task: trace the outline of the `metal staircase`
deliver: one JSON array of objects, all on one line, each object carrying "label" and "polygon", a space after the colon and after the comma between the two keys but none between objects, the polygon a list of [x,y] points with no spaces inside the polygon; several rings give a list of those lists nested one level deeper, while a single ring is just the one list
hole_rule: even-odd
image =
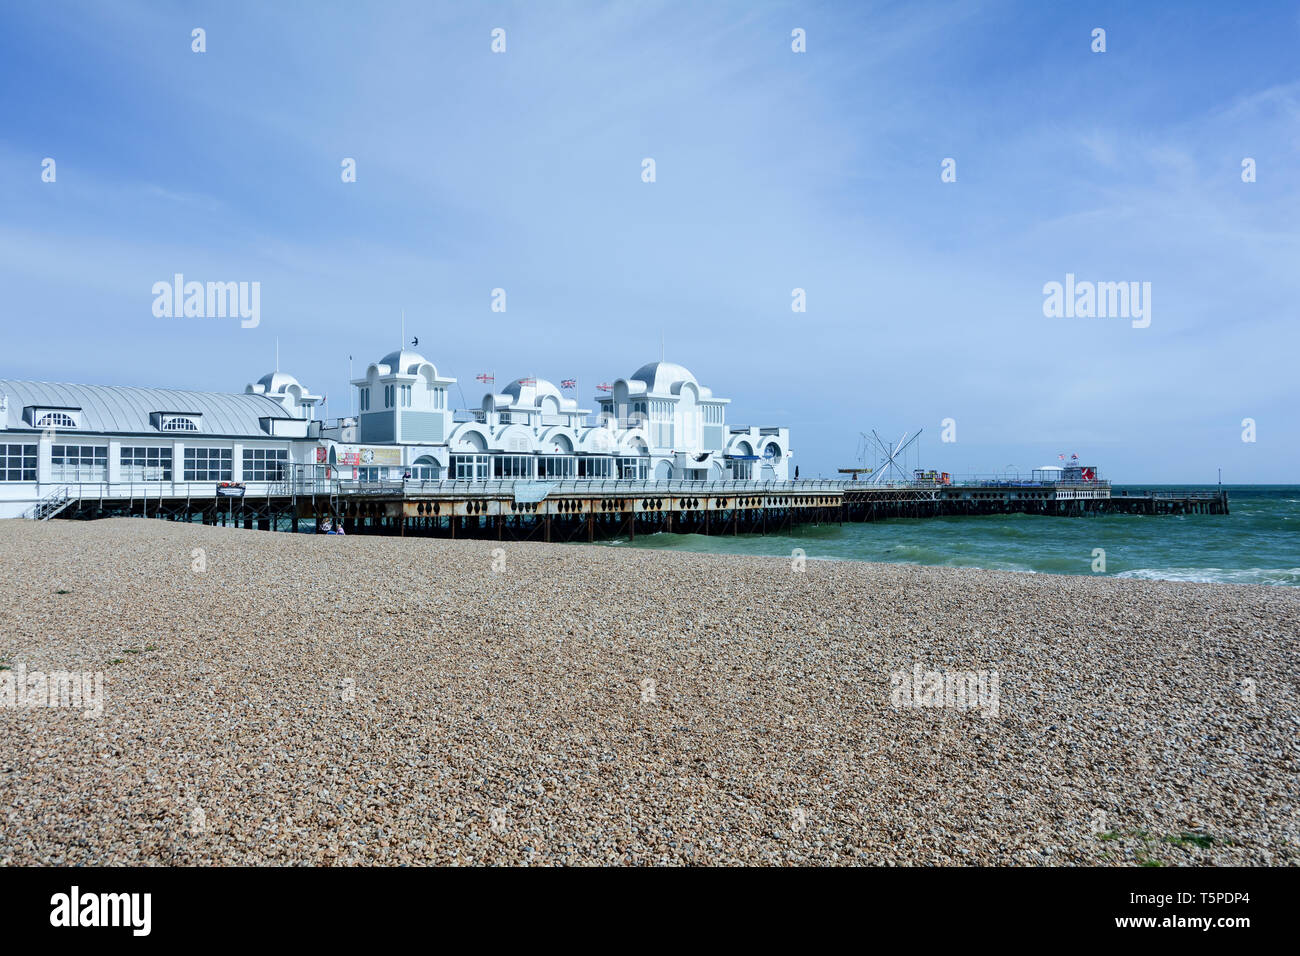
[{"label": "metal staircase", "polygon": [[73,502],[67,487],[60,487],[43,498],[25,513],[25,517],[33,520],[44,521],[56,516]]}]

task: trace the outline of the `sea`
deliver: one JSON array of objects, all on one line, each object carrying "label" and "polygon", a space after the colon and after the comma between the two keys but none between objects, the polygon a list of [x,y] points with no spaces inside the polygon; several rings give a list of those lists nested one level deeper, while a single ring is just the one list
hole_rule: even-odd
[{"label": "sea", "polygon": [[[1023,514],[887,520],[877,522],[798,526],[789,534],[717,536],[665,534],[638,535],[634,541],[620,540],[617,546],[712,553],[792,556],[800,548],[806,558],[993,569],[1050,574],[1104,575],[1127,578],[1300,587],[1300,485],[1225,485],[1229,498],[1229,515],[1104,515],[1085,517],[1053,517]],[[1116,486],[1116,491],[1207,489],[1205,485]]]}]

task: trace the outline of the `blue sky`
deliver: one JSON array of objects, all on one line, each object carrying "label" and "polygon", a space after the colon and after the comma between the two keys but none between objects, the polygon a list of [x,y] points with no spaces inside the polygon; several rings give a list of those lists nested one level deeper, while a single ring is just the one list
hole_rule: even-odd
[{"label": "blue sky", "polygon": [[[626,375],[664,351],[732,404],[732,423],[789,425],[804,478],[853,463],[861,430],[924,430],[922,463],[960,473],[1031,467],[1076,452],[1119,481],[1232,481],[1297,481],[1300,308],[1300,8],[1295,4],[834,3],[150,4],[6,4],[0,17],[0,376],[238,390],[271,368],[278,337],[282,367],[329,397],[330,417],[348,413],[348,355],[359,369],[399,344],[401,310],[423,353],[479,403],[478,372],[578,379],[584,408],[598,383]],[[244,330],[236,319],[155,319],[151,286],[179,271],[189,279],[261,282],[261,325]],[[1042,288],[1065,278],[1152,283],[1151,327],[1139,330],[1123,318],[1045,318]],[[341,182],[342,158],[356,158],[357,183]],[[1258,182],[1241,182],[1242,158],[1256,159]],[[192,28],[206,29],[207,53],[191,52]],[[942,419],[956,420],[956,443],[939,442]],[[57,182],[41,182],[42,158],[56,159]],[[957,182],[941,183],[941,161],[956,159]],[[492,289],[506,289],[507,312],[490,311]],[[807,313],[791,312],[793,288],[806,289]],[[489,50],[494,27],[506,29],[506,53]],[[807,53],[791,52],[793,28],[806,30]],[[657,182],[641,182],[642,158],[655,159]],[[1093,28],[1106,29],[1106,53],[1091,52]],[[1257,442],[1240,440],[1246,417],[1256,420]]]}]

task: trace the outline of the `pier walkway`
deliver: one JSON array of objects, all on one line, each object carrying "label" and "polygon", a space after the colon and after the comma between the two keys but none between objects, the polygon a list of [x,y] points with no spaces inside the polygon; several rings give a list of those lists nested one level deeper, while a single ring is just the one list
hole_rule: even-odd
[{"label": "pier walkway", "polygon": [[779,533],[799,524],[826,524],[894,518],[1021,513],[1063,516],[1106,514],[1228,514],[1229,504],[1226,491],[1112,491],[1108,482],[973,481],[944,484],[921,482],[882,484],[834,480],[751,482],[579,480],[552,482],[522,481],[423,481],[365,482],[313,478],[274,482],[243,489],[186,488],[184,495],[161,488],[138,492],[139,486],[67,485],[51,493],[59,498],[58,518],[89,518],[132,515],[260,529],[289,530],[342,521],[347,532],[553,541],[596,540],[659,532],[706,534]]}]

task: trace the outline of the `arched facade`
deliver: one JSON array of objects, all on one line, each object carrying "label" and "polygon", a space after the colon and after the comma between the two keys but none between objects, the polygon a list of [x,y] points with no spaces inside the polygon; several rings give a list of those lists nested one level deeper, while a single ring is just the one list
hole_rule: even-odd
[{"label": "arched facade", "polygon": [[436,462],[444,478],[462,480],[753,480],[787,478],[788,432],[783,428],[738,428],[727,425],[728,399],[717,397],[684,366],[664,361],[647,363],[625,378],[618,378],[596,399],[599,409],[594,424],[590,412],[565,393],[574,383],[566,380],[564,389],[543,378],[522,377],[483,395],[477,408],[452,410],[447,389],[457,380],[439,375],[436,366],[419,353],[403,349],[370,364],[364,375],[352,381],[358,392],[355,446],[395,446],[400,452],[401,467],[426,469]]},{"label": "arched facade", "polygon": [[0,380],[0,424],[5,478],[0,489],[0,517],[24,513],[64,482],[93,483],[132,497],[154,489],[185,497],[215,494],[214,488],[245,485],[251,495],[272,494],[288,477],[352,481],[617,480],[649,481],[786,479],[794,471],[788,428],[729,425],[726,399],[717,397],[682,365],[654,361],[601,387],[595,419],[570,396],[577,383],[523,377],[483,397],[478,408],[452,408],[455,381],[418,352],[401,348],[372,363],[354,380],[356,416],[326,422],[316,416],[322,399],[289,373],[273,370],[238,393]]}]

